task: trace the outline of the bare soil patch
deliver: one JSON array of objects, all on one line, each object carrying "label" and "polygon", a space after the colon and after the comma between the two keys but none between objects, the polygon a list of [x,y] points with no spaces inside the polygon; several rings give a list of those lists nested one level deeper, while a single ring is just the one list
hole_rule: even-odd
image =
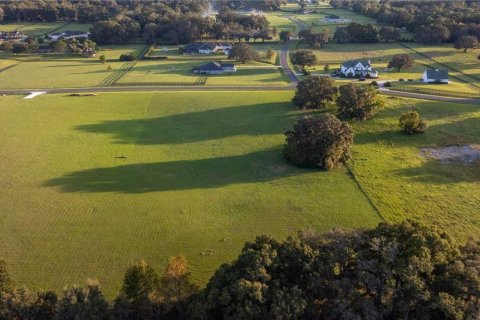
[{"label": "bare soil patch", "polygon": [[468,145],[460,145],[450,146],[435,148],[427,147],[429,148],[421,148],[420,153],[424,158],[437,160],[443,163],[457,162],[470,163],[480,159],[480,145],[474,144]]}]

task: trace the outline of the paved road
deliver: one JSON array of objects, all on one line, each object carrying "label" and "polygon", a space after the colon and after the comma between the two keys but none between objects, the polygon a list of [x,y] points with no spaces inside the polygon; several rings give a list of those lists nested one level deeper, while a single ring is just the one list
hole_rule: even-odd
[{"label": "paved road", "polygon": [[[150,92],[173,91],[283,91],[296,90],[292,84],[291,86],[136,86],[114,87],[94,87],[74,88],[34,89],[22,89],[0,90],[0,95],[27,95],[33,92],[45,92],[48,94],[62,94],[81,93],[136,92]],[[455,97],[438,96],[390,90],[386,88],[380,88],[379,91],[385,95],[420,99],[436,101],[471,104],[480,105],[480,99],[459,98]]]},{"label": "paved road", "polygon": [[[299,81],[298,78],[288,62],[289,60],[289,54],[290,46],[292,43],[291,39],[285,43],[282,49],[280,59],[281,65],[285,73],[292,83],[293,86],[297,86]],[[300,30],[304,29],[307,27],[306,26],[303,22],[292,17],[288,19],[295,23]]]},{"label": "paved road", "polygon": [[391,90],[383,85],[387,82],[396,81],[394,80],[383,80],[378,82],[380,94],[381,93],[385,95],[403,97],[429,100],[446,102],[457,103],[475,104],[480,105],[480,99],[464,98],[453,97],[445,96],[433,95],[416,93],[412,92],[406,92]]},{"label": "paved road", "polygon": [[456,103],[461,103],[472,104],[480,106],[480,99],[464,98],[441,96],[432,95],[415,93],[409,92],[405,92],[392,90],[385,88],[379,88],[380,93],[391,96],[395,96],[409,98],[422,99],[427,100],[447,102]]},{"label": "paved road", "polygon": [[127,92],[145,92],[168,91],[283,91],[294,90],[294,86],[120,86],[116,87],[112,86],[113,87],[93,87],[71,88],[52,88],[26,89],[22,89],[0,90],[0,95],[23,95],[41,91],[50,94],[65,94],[78,93]]},{"label": "paved road", "polygon": [[290,80],[291,81],[293,86],[296,86],[298,83],[298,79],[294,71],[290,66],[288,62],[289,58],[289,48],[291,44],[291,42],[289,39],[284,45],[282,49],[280,60],[282,68],[283,68],[284,72]]}]

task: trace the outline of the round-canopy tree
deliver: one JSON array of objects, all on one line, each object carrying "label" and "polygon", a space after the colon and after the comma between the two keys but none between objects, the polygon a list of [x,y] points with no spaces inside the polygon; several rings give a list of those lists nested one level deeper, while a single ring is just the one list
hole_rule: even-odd
[{"label": "round-canopy tree", "polygon": [[341,164],[346,162],[350,157],[350,148],[353,142],[353,133],[350,127],[346,122],[342,122],[333,115],[327,113],[317,117],[306,117],[297,121],[292,130],[285,133],[286,137],[286,145],[284,151],[284,155],[289,162],[302,167],[314,167],[328,170],[336,167]]},{"label": "round-canopy tree", "polygon": [[330,77],[321,77],[313,76],[305,79],[298,84],[296,93],[292,101],[294,105],[298,108],[305,109],[316,109],[325,108],[329,102],[333,102],[337,94],[337,89],[334,85],[334,80]]},{"label": "round-canopy tree", "polygon": [[418,111],[412,110],[411,110],[404,113],[402,113],[399,121],[399,125],[402,129],[404,133],[412,135],[415,134],[424,133],[426,128],[426,123],[422,120],[420,115]]},{"label": "round-canopy tree", "polygon": [[279,35],[280,41],[281,39],[284,43],[285,42],[289,41],[292,35],[291,31],[288,31],[284,30],[280,32]]},{"label": "round-canopy tree", "polygon": [[389,63],[388,66],[389,68],[393,68],[397,70],[398,72],[404,69],[410,68],[413,64],[414,60],[410,55],[406,54],[398,54],[400,55],[395,55]]},{"label": "round-canopy tree", "polygon": [[245,63],[248,61],[257,61],[261,58],[259,54],[253,47],[246,43],[236,43],[238,44],[234,44],[229,54],[229,59],[234,59],[241,62],[241,63]]},{"label": "round-canopy tree", "polygon": [[466,52],[469,49],[475,49],[479,43],[478,38],[475,36],[463,36],[458,39],[457,40],[454,45],[454,48],[458,50],[463,49],[464,51],[462,52]]},{"label": "round-canopy tree", "polygon": [[317,58],[313,51],[307,50],[300,50],[295,52],[292,56],[291,60],[293,64],[299,66],[303,69],[307,66],[313,66],[317,64]]},{"label": "round-canopy tree", "polygon": [[340,93],[336,101],[338,107],[339,115],[344,118],[348,118],[362,121],[371,118],[378,110],[384,106],[384,101],[378,96],[378,92],[371,86],[357,86],[351,83],[346,85],[341,86],[339,91]]}]

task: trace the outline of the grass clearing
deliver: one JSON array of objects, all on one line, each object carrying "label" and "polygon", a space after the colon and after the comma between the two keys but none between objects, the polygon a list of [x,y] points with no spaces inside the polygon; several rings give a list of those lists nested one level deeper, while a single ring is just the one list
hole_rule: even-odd
[{"label": "grass clearing", "polygon": [[32,23],[25,22],[23,23],[14,23],[4,24],[0,25],[0,30],[8,32],[17,31],[21,32],[29,36],[36,37],[43,36],[61,27],[66,22],[38,23]]},{"label": "grass clearing", "polygon": [[0,222],[0,254],[8,263],[13,277],[23,286],[61,290],[65,284],[83,283],[87,277],[98,278],[110,299],[118,292],[124,271],[132,261],[144,258],[161,270],[170,255],[185,254],[192,265],[194,280],[203,285],[219,265],[235,257],[245,242],[260,234],[268,234],[282,238],[306,227],[322,231],[338,226],[366,227],[375,225],[381,220],[346,169],[323,172],[301,169],[287,165],[281,155],[285,132],[303,112],[292,110],[290,92],[162,92],[154,93],[101,94],[96,97],[70,97],[58,95],[45,95],[27,101],[19,96],[0,97],[0,134],[5,138],[0,140],[0,205],[2,209]]},{"label": "grass clearing", "polygon": [[[405,99],[389,98],[387,108],[376,115],[373,120],[354,124],[356,135],[354,149],[355,153],[352,167],[359,182],[385,218],[390,221],[397,222],[407,218],[413,219],[442,228],[458,239],[465,240],[470,236],[480,232],[480,214],[478,210],[480,202],[480,165],[478,161],[469,164],[455,163],[444,164],[432,159],[425,159],[420,153],[421,148],[430,147],[434,148],[455,145],[465,145],[478,143],[480,136],[480,110],[478,106],[472,105]],[[399,114],[414,106],[428,123],[427,131],[424,135],[410,136],[404,135],[398,129]]]},{"label": "grass clearing", "polygon": [[[428,46],[416,43],[408,44],[408,46],[415,50],[436,61],[439,69],[445,69],[446,67],[450,68],[449,73],[467,82],[475,85],[480,90],[480,64],[478,58],[478,54],[475,50],[470,50],[465,53],[461,50],[454,49],[452,44],[445,44],[434,46]],[[435,64],[435,63],[428,59],[424,59],[428,62]]]},{"label": "grass clearing", "polygon": [[87,23],[69,23],[69,24],[64,26],[55,32],[61,32],[69,30],[74,31],[80,31],[89,32],[89,31],[92,26],[91,24]]},{"label": "grass clearing", "polygon": [[[71,60],[49,59],[29,62],[23,61],[18,63],[13,67],[6,69],[0,73],[0,81],[4,89],[31,88],[36,88],[83,87],[94,86],[116,70],[107,71],[107,66],[91,59],[77,60]],[[109,63],[113,69],[119,68],[123,63],[119,62]]]},{"label": "grass clearing", "polygon": [[137,55],[141,53],[141,52],[145,47],[145,45],[103,45],[105,46],[101,46],[99,51],[96,56],[105,55],[106,59],[110,61],[118,61],[119,57],[123,54],[135,54]]}]

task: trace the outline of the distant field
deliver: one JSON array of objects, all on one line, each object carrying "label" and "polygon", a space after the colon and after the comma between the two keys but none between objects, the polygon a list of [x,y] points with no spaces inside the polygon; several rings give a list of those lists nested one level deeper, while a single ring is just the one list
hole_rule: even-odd
[{"label": "distant field", "polygon": [[45,35],[60,27],[66,23],[64,22],[55,22],[51,23],[18,23],[0,24],[0,31],[18,31],[27,34],[27,35],[37,37]]},{"label": "distant field", "polygon": [[[128,54],[132,53],[138,55],[145,47],[145,45],[104,45],[99,47],[101,48],[96,56],[105,55],[106,59],[114,61],[119,59],[119,57],[123,54]],[[98,59],[94,59],[97,60],[98,62]]]},{"label": "distant field", "polygon": [[66,25],[55,32],[61,32],[67,30],[80,31],[84,31],[88,32],[90,30],[91,24],[85,23],[71,23],[67,25]]},{"label": "distant field", "polygon": [[294,31],[298,31],[296,25],[290,20],[287,18],[293,16],[291,13],[281,12],[265,12],[264,14],[270,23],[270,27],[272,28],[276,26],[279,32],[284,30],[294,32]]},{"label": "distant field", "polygon": [[[3,89],[28,88],[45,88],[94,86],[114,71],[106,71],[107,66],[95,61],[89,59],[81,60],[60,60],[50,59],[52,60],[27,62],[23,61],[18,63],[13,67],[0,72],[0,80]],[[121,62],[108,63],[115,69],[121,66]]]},{"label": "distant field", "polygon": [[[323,73],[323,66],[328,63],[331,70],[339,69],[341,64],[347,60],[362,59],[369,59],[374,68],[378,70],[380,79],[398,79],[402,78],[407,79],[420,79],[427,67],[419,63],[415,63],[412,68],[400,72],[394,71],[384,71],[392,57],[399,54],[408,53],[416,60],[421,60],[421,57],[411,52],[395,43],[354,44],[344,44],[330,43],[323,48],[315,50],[319,64],[318,68]],[[309,48],[305,44],[300,48]]]},{"label": "distant field", "polygon": [[451,82],[448,84],[429,84],[418,82],[392,82],[392,89],[400,91],[421,93],[437,95],[443,95],[455,97],[463,97],[480,98],[480,91],[473,87],[467,84],[455,82]]},{"label": "distant field", "polygon": [[0,237],[0,254],[8,263],[13,276],[20,285],[61,290],[65,284],[83,283],[87,277],[98,278],[110,299],[118,292],[124,272],[131,262],[143,258],[160,269],[170,255],[185,254],[192,264],[194,280],[203,285],[220,264],[235,257],[245,242],[260,234],[268,234],[281,238],[306,228],[324,231],[336,227],[371,227],[381,220],[345,168],[327,172],[300,169],[286,164],[281,155],[285,132],[302,113],[291,108],[291,92],[175,92],[152,93],[101,94],[96,97],[41,96],[31,100],[24,100],[19,96],[0,97],[0,154],[0,205],[1,210]]},{"label": "distant field", "polygon": [[[97,56],[104,54],[109,61],[104,65],[99,62],[98,57],[94,58],[84,58],[76,56],[48,57],[24,55],[18,56],[10,56],[8,60],[4,59],[0,60],[0,81],[4,89],[27,88],[48,88],[71,87],[82,87],[95,86],[120,68],[124,63],[118,61],[119,56],[124,53],[138,53],[146,46],[140,45],[131,45],[113,46],[104,46]],[[106,71],[109,64],[112,68],[112,71]],[[3,69],[10,65],[14,65],[12,68]]]},{"label": "distant field", "polygon": [[[201,60],[210,61],[214,60],[217,61],[228,60],[228,55],[222,54],[223,53],[208,55],[203,55],[199,54],[195,55],[185,55],[181,54],[180,47],[182,46],[167,46],[159,45],[151,52],[150,57],[167,57],[168,61],[174,61],[178,60],[185,61],[196,61]],[[255,43],[252,39],[249,43],[252,47],[260,53],[263,62],[275,63],[275,60],[271,61],[265,61],[264,57],[267,50],[270,49],[277,51],[281,50],[283,45],[277,41],[269,41],[263,42],[260,40]],[[247,64],[255,64],[254,62],[250,62]],[[232,43],[236,43],[236,41],[229,41]]]},{"label": "distant field", "polygon": [[[478,58],[478,52],[474,50],[470,50],[465,53],[461,50],[457,50],[453,48],[452,44],[446,44],[435,46],[430,46],[414,43],[407,45],[437,62],[443,64],[452,69],[450,73],[468,82],[476,84],[480,90],[480,64]],[[438,68],[445,69],[445,66],[438,64]],[[432,60],[424,59],[428,62]]]},{"label": "distant field", "polygon": [[119,84],[126,83],[154,82],[160,84],[180,83],[193,84],[201,77],[208,77],[206,85],[243,85],[247,86],[258,85],[288,85],[288,81],[281,71],[277,67],[266,64],[247,65],[237,64],[238,71],[233,74],[215,75],[209,76],[194,74],[192,69],[205,63],[205,61],[162,61],[155,60],[151,61],[139,61],[125,76],[120,79]]},{"label": "distant field", "polygon": [[[308,69],[314,74],[324,74],[323,69],[326,63],[330,65],[330,73],[339,68],[342,63],[348,60],[357,59],[369,59],[374,68],[379,70],[379,80],[399,80],[399,79],[419,81],[422,77],[424,71],[431,68],[445,69],[445,67],[415,52],[396,43],[353,44],[340,44],[332,42],[323,48],[314,50],[318,60],[318,65]],[[480,93],[480,87],[476,87],[467,83],[461,82],[461,79],[468,80],[469,78],[453,70],[449,70],[451,84],[444,86],[435,86],[435,90],[445,91],[446,94],[451,91],[457,91],[468,93]],[[395,70],[386,70],[389,62],[393,56],[404,53],[408,54],[414,58],[415,62],[411,68],[398,72]],[[427,52],[435,52],[439,62],[443,62],[446,58],[459,53],[453,52],[446,47],[439,48],[423,46],[421,50]],[[475,68],[470,68],[470,64],[473,64],[471,54],[466,57],[458,57],[454,58],[455,64],[452,62],[444,62],[450,63],[457,68],[463,70],[469,70],[470,74],[474,74]],[[298,48],[311,50],[308,45],[303,44]],[[470,83],[478,83],[475,79],[470,78]],[[413,85],[410,83],[403,83],[406,85]],[[408,45],[413,47],[412,44],[408,43]]]}]

